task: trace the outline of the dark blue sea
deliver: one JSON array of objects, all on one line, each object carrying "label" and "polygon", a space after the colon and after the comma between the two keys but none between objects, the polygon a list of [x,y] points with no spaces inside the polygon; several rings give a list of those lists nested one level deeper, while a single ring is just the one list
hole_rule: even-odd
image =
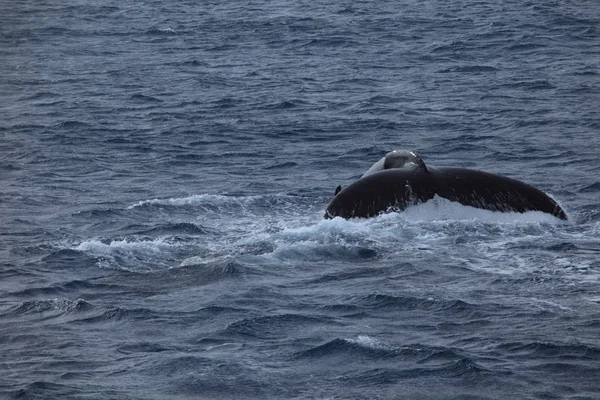
[{"label": "dark blue sea", "polygon": [[[0,18],[0,398],[48,399],[600,399],[600,3],[595,0],[553,1],[480,0],[336,1],[175,1],[3,0]],[[502,213],[471,208],[441,198],[371,219],[322,219],[337,185],[348,186],[389,150],[412,149],[429,165],[473,168],[519,179],[548,193],[568,212],[568,222],[540,212]]]}]

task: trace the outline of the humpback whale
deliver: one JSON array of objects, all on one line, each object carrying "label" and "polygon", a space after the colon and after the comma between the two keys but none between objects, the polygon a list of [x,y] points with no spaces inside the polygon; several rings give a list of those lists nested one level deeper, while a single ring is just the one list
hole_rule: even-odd
[{"label": "humpback whale", "polygon": [[494,211],[513,212],[539,211],[550,214],[560,219],[567,220],[567,215],[557,202],[540,190],[519,180],[481,171],[462,168],[436,168],[428,166],[416,153],[406,150],[396,150],[388,153],[367,170],[362,177],[342,190],[339,186],[334,197],[328,205],[324,218],[329,219],[339,216],[346,219],[373,217],[385,212],[401,211],[412,205],[423,203],[437,196],[468,206]]}]

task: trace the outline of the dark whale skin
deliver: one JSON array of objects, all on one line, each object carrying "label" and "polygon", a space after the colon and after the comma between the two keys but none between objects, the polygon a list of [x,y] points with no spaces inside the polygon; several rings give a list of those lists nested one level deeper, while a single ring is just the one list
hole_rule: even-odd
[{"label": "dark whale skin", "polygon": [[560,219],[567,220],[567,216],[563,209],[551,198],[539,189],[518,180],[482,171],[460,168],[399,168],[383,170],[361,178],[339,192],[328,205],[324,218],[329,219],[339,216],[346,219],[355,218],[368,218],[392,211],[401,211],[410,206],[428,201],[436,195],[461,204],[492,211],[513,212],[539,211],[550,214]]}]

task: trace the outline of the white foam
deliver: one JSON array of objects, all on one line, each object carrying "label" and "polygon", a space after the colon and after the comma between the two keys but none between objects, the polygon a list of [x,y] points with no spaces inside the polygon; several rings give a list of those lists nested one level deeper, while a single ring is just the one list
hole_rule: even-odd
[{"label": "white foam", "polygon": [[400,214],[407,220],[412,221],[431,221],[442,220],[469,221],[474,220],[499,223],[512,223],[516,222],[539,223],[559,223],[561,220],[549,214],[538,211],[529,211],[524,213],[512,212],[501,212],[486,210],[464,205],[436,196],[433,199],[424,203],[409,207]]},{"label": "white foam", "polygon": [[[478,209],[437,197],[426,203],[413,206],[401,212],[390,213],[367,219],[323,219],[323,204],[298,205],[299,198],[283,194],[241,197],[207,194],[176,198],[145,200],[132,205],[128,209],[149,205],[170,205],[175,206],[198,205],[194,210],[203,226],[209,228],[206,234],[188,238],[184,243],[172,236],[158,238],[136,237],[114,240],[90,239],[79,244],[73,248],[99,258],[99,262],[120,268],[143,269],[169,268],[218,263],[231,259],[276,268],[282,265],[319,261],[330,259],[347,260],[373,255],[391,259],[411,257],[419,258],[426,254],[436,256],[442,248],[449,262],[490,273],[511,274],[538,264],[521,251],[509,251],[506,246],[526,247],[552,237],[563,231],[564,221],[542,212],[506,213]],[[557,266],[556,260],[542,254],[544,261]],[[178,210],[173,209],[167,212],[178,216]]]},{"label": "white foam", "polygon": [[388,349],[391,347],[384,344],[378,340],[370,336],[366,335],[360,335],[355,339],[344,339],[350,343],[357,344],[360,346],[375,349]]},{"label": "white foam", "polygon": [[115,249],[132,250],[142,250],[154,252],[159,252],[165,248],[173,246],[174,245],[168,243],[164,237],[152,240],[138,240],[140,241],[124,239],[120,240],[115,240],[105,243],[98,239],[93,239],[82,242],[73,249],[95,254],[111,254]]},{"label": "white foam", "polygon": [[[155,199],[139,201],[139,202],[127,207],[127,209],[131,209],[148,205],[156,205],[179,206],[207,203],[219,202],[235,200],[236,199],[241,199],[223,195],[205,194],[201,194],[199,195],[193,195],[181,198]],[[256,197],[259,196],[250,196],[245,199]]]},{"label": "white foam", "polygon": [[87,240],[71,248],[75,250],[84,252],[89,255],[98,259],[97,263],[100,268],[114,268],[132,271],[149,271],[157,269],[164,269],[172,266],[171,256],[182,244],[175,242],[171,242],[168,237],[163,237],[152,240],[139,239],[141,240],[130,239],[114,240],[107,242],[97,239],[93,239]]},{"label": "white foam", "polygon": [[294,238],[295,240],[308,239],[314,239],[317,237],[328,237],[350,232],[354,235],[367,236],[372,233],[372,227],[364,220],[357,219],[347,220],[337,217],[330,220],[321,220],[315,224],[287,228],[283,228],[282,235],[286,237]]}]

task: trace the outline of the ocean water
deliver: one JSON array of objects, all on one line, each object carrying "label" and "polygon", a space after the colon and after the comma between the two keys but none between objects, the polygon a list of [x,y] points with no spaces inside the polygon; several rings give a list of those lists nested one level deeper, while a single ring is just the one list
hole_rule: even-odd
[{"label": "ocean water", "polygon": [[[181,399],[194,398],[361,399],[600,399],[600,3],[596,1],[321,1],[131,1],[3,1],[0,24],[0,398]],[[322,219],[336,186],[350,184],[386,152],[400,148],[415,150],[429,165],[475,168],[523,180],[552,195],[570,215],[566,223],[544,213],[496,213],[463,206],[440,198],[397,213],[366,220]]]}]

